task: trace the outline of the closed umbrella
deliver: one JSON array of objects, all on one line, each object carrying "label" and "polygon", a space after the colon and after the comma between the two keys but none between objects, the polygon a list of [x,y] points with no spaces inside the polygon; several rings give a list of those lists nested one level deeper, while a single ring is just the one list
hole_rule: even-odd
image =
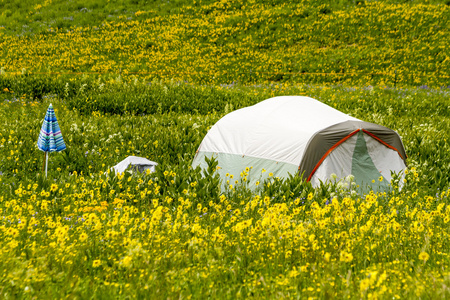
[{"label": "closed umbrella", "polygon": [[37,145],[40,150],[45,152],[45,157],[44,161],[45,169],[45,176],[47,176],[48,156],[48,152],[58,152],[66,149],[66,147],[53,109],[52,104],[50,104],[47,110],[45,117],[39,136],[38,140]]}]

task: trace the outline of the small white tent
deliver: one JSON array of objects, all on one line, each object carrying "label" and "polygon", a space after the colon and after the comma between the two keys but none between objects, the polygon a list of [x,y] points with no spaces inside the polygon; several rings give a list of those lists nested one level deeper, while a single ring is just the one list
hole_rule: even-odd
[{"label": "small white tent", "polygon": [[[372,189],[386,188],[391,181],[391,172],[400,173],[406,166],[405,162],[406,156],[400,137],[396,132],[388,128],[356,119],[312,98],[299,96],[282,96],[269,99],[252,106],[237,110],[226,115],[211,128],[203,140],[192,163],[193,167],[207,168],[205,157],[215,157],[218,161],[220,176],[231,183],[240,178],[241,172],[247,167],[252,167],[247,179],[264,180],[270,172],[276,177],[285,178],[290,174],[300,174],[315,186],[330,179],[333,173],[340,179],[352,174],[360,187],[370,185]],[[234,179],[227,178],[226,174],[233,175]]]},{"label": "small white tent", "polygon": [[141,173],[147,170],[149,168],[150,172],[154,172],[156,167],[157,163],[142,157],[132,156],[128,156],[128,157],[110,169],[114,170],[116,174],[125,172],[131,165],[131,171],[138,171]]}]

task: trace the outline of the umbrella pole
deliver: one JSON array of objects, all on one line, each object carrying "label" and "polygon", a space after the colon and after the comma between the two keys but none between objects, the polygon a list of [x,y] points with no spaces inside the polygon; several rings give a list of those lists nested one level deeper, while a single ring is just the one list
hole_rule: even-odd
[{"label": "umbrella pole", "polygon": [[45,169],[46,157],[46,152],[44,152],[44,159],[42,167],[42,171],[46,170]]},{"label": "umbrella pole", "polygon": [[45,177],[47,177],[48,160],[48,152],[45,152],[45,159],[46,157],[45,162]]}]

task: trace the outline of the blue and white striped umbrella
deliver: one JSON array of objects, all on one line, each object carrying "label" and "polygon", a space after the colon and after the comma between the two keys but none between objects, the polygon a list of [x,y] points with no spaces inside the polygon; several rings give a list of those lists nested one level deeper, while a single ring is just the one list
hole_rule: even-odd
[{"label": "blue and white striped umbrella", "polygon": [[37,145],[40,150],[45,152],[44,165],[43,170],[45,166],[45,175],[47,178],[48,158],[48,152],[58,152],[67,148],[65,144],[53,109],[52,104],[50,104],[47,110],[41,130],[39,136],[38,140]]},{"label": "blue and white striped umbrella", "polygon": [[53,109],[52,104],[50,104],[46,113],[45,117],[39,136],[37,144],[38,148],[42,151],[47,152],[58,152],[66,149],[66,147]]}]

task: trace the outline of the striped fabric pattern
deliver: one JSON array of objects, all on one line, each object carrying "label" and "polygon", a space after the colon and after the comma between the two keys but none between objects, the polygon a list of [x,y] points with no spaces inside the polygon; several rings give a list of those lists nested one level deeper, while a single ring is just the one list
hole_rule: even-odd
[{"label": "striped fabric pattern", "polygon": [[45,117],[39,136],[37,144],[38,148],[42,151],[47,152],[53,152],[57,151],[58,152],[67,148],[65,144],[53,109],[52,104],[50,104],[46,113]]}]

